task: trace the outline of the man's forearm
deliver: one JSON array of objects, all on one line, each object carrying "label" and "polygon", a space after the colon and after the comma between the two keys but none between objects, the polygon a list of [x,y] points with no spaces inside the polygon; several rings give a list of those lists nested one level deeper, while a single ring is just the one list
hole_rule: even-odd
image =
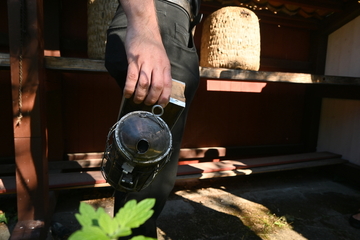
[{"label": "man's forearm", "polygon": [[169,101],[171,92],[171,65],[166,52],[165,48],[163,44],[157,19],[157,14],[154,0],[121,0],[121,4],[127,18],[127,28],[125,46],[128,63],[128,68],[124,91],[124,95],[127,99],[132,96],[135,103],[139,103],[143,102],[147,105],[152,105],[157,103],[165,107]]},{"label": "man's forearm", "polygon": [[159,29],[158,25],[155,5],[154,0],[120,0],[122,7],[124,10],[128,20],[128,25],[133,28],[137,29],[141,29],[143,31],[149,31],[153,34],[155,34],[153,37],[157,38],[161,36],[157,33],[159,33]]}]

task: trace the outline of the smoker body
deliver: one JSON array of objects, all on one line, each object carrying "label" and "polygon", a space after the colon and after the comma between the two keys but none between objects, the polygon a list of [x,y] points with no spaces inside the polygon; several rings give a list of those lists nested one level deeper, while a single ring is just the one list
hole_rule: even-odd
[{"label": "smoker body", "polygon": [[158,105],[150,107],[143,104],[136,104],[130,99],[124,99],[120,108],[119,115],[119,120],[113,126],[108,133],[104,155],[101,169],[104,177],[109,184],[114,188],[119,191],[129,192],[138,191],[147,187],[170,159],[172,148],[172,138],[171,129],[177,120],[185,106],[185,98],[180,95],[184,92],[184,87],[177,86],[173,89],[170,102],[165,109]]}]

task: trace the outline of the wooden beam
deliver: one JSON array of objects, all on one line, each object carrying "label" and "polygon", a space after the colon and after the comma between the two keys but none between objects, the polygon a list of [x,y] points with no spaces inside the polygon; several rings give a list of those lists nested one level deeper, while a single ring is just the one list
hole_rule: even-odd
[{"label": "wooden beam", "polygon": [[[218,147],[185,148],[180,149],[179,161],[179,165],[184,165],[192,163],[220,161],[222,159],[230,159],[241,158],[245,156],[263,156],[283,154],[298,152],[304,152],[303,144],[287,144],[283,145],[264,145],[260,146]],[[95,170],[101,167],[103,152],[89,152],[87,153],[77,153],[67,154],[67,160],[59,161],[49,161],[48,165],[49,173],[58,173],[62,171],[70,172],[79,171],[83,171],[91,169]],[[2,164],[0,170],[0,176],[10,176],[14,174],[15,170],[15,164]]]},{"label": "wooden beam", "polygon": [[[316,75],[300,73],[275,72],[257,71],[252,71],[236,69],[214,68],[208,68],[200,67],[200,76],[204,78],[231,79],[236,80],[259,81],[280,82],[303,83],[322,83],[329,84],[360,85],[360,78],[346,77],[330,76]],[[72,58],[68,58],[46,57],[46,67],[50,69],[67,70],[83,70],[105,72],[104,61],[102,60],[80,59]]]},{"label": "wooden beam", "polygon": [[46,65],[48,69],[58,70],[83,71],[105,72],[107,72],[107,71],[104,65],[104,60],[85,59],[81,58],[68,58],[50,57],[46,57],[45,62]]},{"label": "wooden beam", "polygon": [[[227,79],[242,81],[251,81],[274,82],[302,83],[309,84],[324,84],[347,85],[352,85],[356,86],[360,85],[360,78],[350,77],[335,76],[319,75],[303,73],[276,72],[264,71],[253,71],[237,69],[215,68],[208,68],[200,67],[200,77],[204,78]],[[52,57],[45,57],[45,64],[47,69],[70,71],[81,71],[102,72],[106,72],[103,60],[98,60],[74,58]],[[0,66],[6,66],[10,62],[7,59],[9,55],[0,53]],[[299,62],[304,67],[307,63],[305,62]]]},{"label": "wooden beam", "polygon": [[[313,153],[294,154],[268,157],[250,158],[235,160],[224,160],[217,162],[203,162],[184,165],[179,165],[177,173],[177,179],[180,180],[197,178],[197,179],[232,176],[257,173],[261,173],[273,171],[281,171],[301,168],[339,164],[347,162],[346,160],[341,159],[341,155],[327,152],[311,152]],[[50,173],[49,184],[50,188],[56,190],[68,188],[101,187],[109,186],[100,171],[96,170],[97,171],[82,171],[62,173]],[[11,176],[0,179],[0,193],[14,193],[15,191],[14,177]]]},{"label": "wooden beam", "polygon": [[183,175],[177,176],[177,183],[179,184],[183,181],[209,179],[214,178],[227,177],[231,177],[245,175],[250,175],[264,173],[285,171],[292,170],[309,168],[329,166],[332,165],[338,165],[343,164],[348,162],[340,158],[335,158],[333,159],[325,159],[305,162],[301,162],[295,163],[274,165],[258,167],[255,167],[227,170],[211,172],[201,172],[187,175]]},{"label": "wooden beam", "polygon": [[219,79],[245,80],[248,81],[257,81],[278,82],[298,83],[317,84],[327,84],[356,85],[360,85],[360,78],[346,77],[331,76],[321,75],[317,75],[302,73],[277,72],[255,71],[244,70],[236,69],[214,68],[206,68],[202,67],[200,70],[200,76],[204,78]]},{"label": "wooden beam", "polygon": [[324,21],[321,28],[321,34],[325,35],[329,35],[331,33],[335,31],[357,17],[360,16],[360,2],[358,1],[349,1],[345,6],[343,11],[341,12],[335,13],[324,20]]},{"label": "wooden beam", "polygon": [[334,12],[338,12],[342,10],[344,6],[343,1],[331,0],[272,0],[269,2],[276,2],[278,3],[292,5],[301,7],[310,8],[316,10],[322,10]]},{"label": "wooden beam", "polygon": [[313,30],[318,30],[320,26],[321,21],[319,19],[313,18],[305,18],[298,16],[290,16],[283,13],[279,13],[275,14],[269,11],[263,10],[261,11],[254,11],[258,17],[259,19],[260,24],[263,23],[271,24],[275,25],[284,26],[295,28]]},{"label": "wooden beam", "polygon": [[272,5],[277,2],[276,6],[284,4],[296,6],[310,9],[317,10],[332,12],[339,12],[343,10],[344,5],[343,1],[333,0],[271,0],[267,2],[261,4],[256,1],[252,1],[252,4],[250,1],[232,0],[234,1],[215,0],[211,1],[203,1],[201,11],[203,11],[207,14],[211,12],[211,9],[218,8],[226,6],[245,6],[246,4],[251,5],[258,5],[258,7],[264,7],[268,5],[266,4]]},{"label": "wooden beam", "polygon": [[[332,158],[328,159],[324,159],[308,161],[283,164],[260,166],[245,166],[242,168],[232,168],[229,166],[230,170],[221,169],[217,167],[219,163],[211,163],[210,166],[214,171],[208,171],[204,172],[199,169],[191,174],[182,174],[182,169],[180,169],[176,179],[178,183],[182,182],[185,180],[202,179],[206,179],[224,177],[230,177],[242,175],[250,175],[262,173],[283,171],[316,167],[320,167],[332,165],[337,165],[347,163],[347,161],[340,158]],[[66,173],[50,174],[50,188],[55,190],[79,188],[106,187],[110,186],[104,179],[100,171],[89,171],[87,172],[78,172]],[[9,193],[15,193],[15,186],[13,177],[5,177],[4,181],[0,183],[0,194]]]},{"label": "wooden beam", "polygon": [[254,168],[258,167],[271,166],[286,164],[312,161],[316,160],[327,159],[340,158],[342,155],[326,152],[315,152],[311,153],[307,153],[276,156],[269,157],[251,158],[235,160],[224,160],[217,162],[205,162],[183,165],[178,166],[178,175],[189,175],[199,173],[204,173],[224,171],[239,169]]},{"label": "wooden beam", "polygon": [[16,0],[8,0],[10,60],[10,65],[13,105],[13,121],[15,153],[16,173],[16,182],[18,222],[13,231],[11,239],[45,239],[46,233],[46,222],[49,208],[49,191],[47,170],[45,117],[44,100],[44,84],[45,68],[43,62],[44,55],[43,40],[43,0],[32,1]]}]

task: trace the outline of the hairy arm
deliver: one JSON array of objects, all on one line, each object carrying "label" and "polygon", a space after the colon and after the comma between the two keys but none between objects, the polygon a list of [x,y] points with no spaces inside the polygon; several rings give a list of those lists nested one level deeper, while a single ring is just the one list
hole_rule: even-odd
[{"label": "hairy arm", "polygon": [[124,91],[124,97],[129,98],[134,94],[134,102],[139,103],[143,102],[147,105],[155,104],[156,102],[164,107],[168,104],[171,92],[171,68],[169,60],[162,42],[158,24],[154,0],[120,0],[121,4],[127,17],[128,23],[127,33],[125,43],[126,52],[129,65]]}]

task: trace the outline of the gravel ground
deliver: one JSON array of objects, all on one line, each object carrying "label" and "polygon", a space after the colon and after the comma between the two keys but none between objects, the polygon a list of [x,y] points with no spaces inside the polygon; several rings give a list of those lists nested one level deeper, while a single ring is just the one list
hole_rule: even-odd
[{"label": "gravel ground", "polygon": [[[355,229],[349,226],[348,219],[353,212],[360,208],[360,187],[350,183],[345,179],[332,175],[320,168],[312,169],[263,174],[202,181],[188,182],[177,184],[168,201],[158,221],[158,240],[238,240],[244,239],[255,240],[302,240],[306,239],[313,240],[355,240],[360,239],[360,229]],[[113,209],[112,188],[99,188],[97,189],[88,189],[66,190],[60,191],[53,220],[59,224],[63,225],[64,229],[70,233],[80,228],[74,216],[77,212],[80,201],[84,201],[96,207],[103,207],[111,216]],[[54,237],[49,235],[49,240],[67,238]],[[6,235],[5,228],[0,226],[0,231]],[[7,209],[0,208],[3,212]]]}]

